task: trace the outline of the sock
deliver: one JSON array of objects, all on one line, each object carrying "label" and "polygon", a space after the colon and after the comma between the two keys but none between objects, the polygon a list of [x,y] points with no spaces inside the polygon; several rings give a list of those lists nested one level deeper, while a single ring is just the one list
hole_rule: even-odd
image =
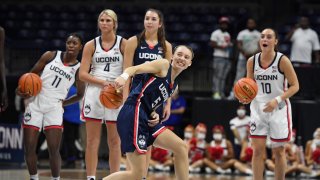
[{"label": "sock", "polygon": [[34,174],[36,175],[30,175],[30,179],[33,180],[39,180],[38,174]]},{"label": "sock", "polygon": [[56,177],[51,177],[51,180],[60,180],[60,176]]},{"label": "sock", "polygon": [[245,172],[247,174],[252,175],[253,173],[251,169],[246,169]]},{"label": "sock", "polygon": [[95,180],[97,178],[94,176],[87,176],[87,180]]},{"label": "sock", "polygon": [[223,174],[224,173],[226,172],[221,168],[219,167],[215,170],[218,172]]}]

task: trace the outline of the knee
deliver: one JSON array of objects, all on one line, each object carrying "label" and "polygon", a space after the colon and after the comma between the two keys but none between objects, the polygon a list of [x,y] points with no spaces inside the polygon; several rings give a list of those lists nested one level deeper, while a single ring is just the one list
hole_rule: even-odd
[{"label": "knee", "polygon": [[119,137],[108,137],[108,145],[110,149],[119,149],[120,147],[120,141]]},{"label": "knee", "polygon": [[181,140],[181,141],[178,142],[175,147],[174,150],[175,155],[187,155],[188,151],[188,148],[186,143],[185,142]]},{"label": "knee", "polygon": [[273,151],[273,155],[274,153],[276,160],[277,158],[281,158],[285,157],[285,152],[284,147],[277,147],[279,148],[275,148],[271,151]]},{"label": "knee", "polygon": [[100,138],[88,137],[87,136],[87,141],[86,146],[88,150],[88,148],[93,149],[98,149],[100,141]]},{"label": "knee", "polygon": [[265,150],[266,149],[262,148],[257,147],[259,148],[254,148],[253,153],[253,157],[258,158],[260,157],[263,158],[265,151]]}]

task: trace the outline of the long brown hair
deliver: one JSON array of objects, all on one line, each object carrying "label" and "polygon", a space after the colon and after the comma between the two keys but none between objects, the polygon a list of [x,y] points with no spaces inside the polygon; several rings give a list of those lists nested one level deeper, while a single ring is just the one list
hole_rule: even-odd
[{"label": "long brown hair", "polygon": [[[145,12],[151,11],[157,13],[159,17],[159,22],[162,24],[160,28],[159,28],[157,33],[158,41],[163,49],[164,56],[165,55],[167,51],[166,46],[166,44],[165,29],[163,13],[159,10],[155,9],[150,8],[152,9],[149,9]],[[145,30],[146,32],[145,28],[138,36],[138,47],[142,42],[142,40],[145,40]]]}]

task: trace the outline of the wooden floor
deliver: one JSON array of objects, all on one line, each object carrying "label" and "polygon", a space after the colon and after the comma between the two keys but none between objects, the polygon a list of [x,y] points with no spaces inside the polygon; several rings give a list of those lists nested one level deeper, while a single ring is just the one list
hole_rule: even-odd
[{"label": "wooden floor", "polygon": [[[224,175],[202,174],[191,174],[189,179],[192,180],[250,180],[253,178],[250,176],[244,176],[228,175]],[[22,169],[16,170],[4,169],[6,170],[0,170],[0,179],[3,180],[27,180],[29,179],[29,175],[27,171],[27,170]],[[64,168],[61,172],[61,179],[64,180],[85,180],[86,178],[86,174],[84,169],[80,169],[64,170]],[[175,179],[173,174],[171,173],[166,173],[162,172],[152,173],[154,172],[148,174],[148,180],[173,180]],[[42,169],[43,170],[39,170],[39,176],[40,180],[50,180],[50,176],[51,176],[50,170]],[[98,170],[97,174],[97,178],[100,179],[107,175],[107,171]],[[271,180],[275,178],[274,177],[269,177],[265,179],[267,180]],[[288,179],[296,179],[296,178],[285,178]],[[297,179],[301,179],[302,178],[298,178]]]}]

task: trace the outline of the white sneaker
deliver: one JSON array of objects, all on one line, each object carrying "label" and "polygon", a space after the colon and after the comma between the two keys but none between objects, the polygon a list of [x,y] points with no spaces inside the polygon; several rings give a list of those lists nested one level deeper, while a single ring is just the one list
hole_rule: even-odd
[{"label": "white sneaker", "polygon": [[274,172],[267,170],[266,173],[267,176],[274,176]]},{"label": "white sneaker", "polygon": [[159,164],[158,164],[154,166],[155,170],[161,171],[165,170],[164,169],[163,165]]},{"label": "white sneaker", "polygon": [[206,166],[205,171],[206,173],[211,174],[213,173],[213,170],[211,168],[207,167]]},{"label": "white sneaker", "polygon": [[215,92],[212,97],[214,98],[212,99],[219,100],[221,99],[221,96],[219,92]]},{"label": "white sneaker", "polygon": [[199,173],[201,169],[200,168],[200,167],[195,168],[189,167],[189,172],[192,173]]},{"label": "white sneaker", "polygon": [[235,97],[233,92],[230,92],[230,94],[227,98],[227,100],[235,100]]}]

